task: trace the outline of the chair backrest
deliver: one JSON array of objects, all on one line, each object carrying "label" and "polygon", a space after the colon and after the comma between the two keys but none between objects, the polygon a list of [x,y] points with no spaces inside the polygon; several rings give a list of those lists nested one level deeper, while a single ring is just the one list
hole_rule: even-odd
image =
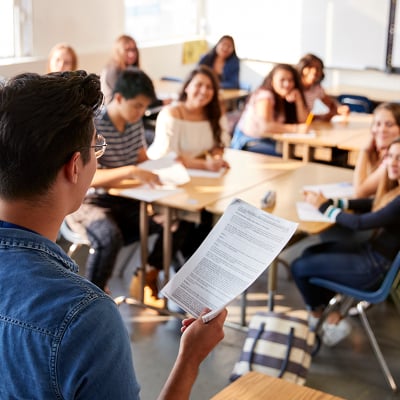
[{"label": "chair backrest", "polygon": [[90,246],[90,241],[87,239],[83,237],[78,233],[72,230],[64,218],[60,228],[60,233],[62,237],[73,244]]},{"label": "chair backrest", "polygon": [[371,100],[364,96],[348,94],[342,94],[337,97],[338,102],[344,105],[348,105],[350,109],[350,111],[354,112],[367,113],[371,113],[373,110],[373,105],[371,101]]}]

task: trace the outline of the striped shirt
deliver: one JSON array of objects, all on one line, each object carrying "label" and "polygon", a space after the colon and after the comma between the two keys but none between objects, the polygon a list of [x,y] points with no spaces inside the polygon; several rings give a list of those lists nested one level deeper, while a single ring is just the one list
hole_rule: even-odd
[{"label": "striped shirt", "polygon": [[139,150],[146,147],[143,123],[141,119],[137,122],[133,123],[126,123],[124,133],[119,132],[115,127],[109,117],[105,107],[98,116],[96,116],[94,121],[97,132],[101,134],[106,138],[107,146],[105,153],[98,161],[98,168],[115,168],[124,166],[137,164]]}]

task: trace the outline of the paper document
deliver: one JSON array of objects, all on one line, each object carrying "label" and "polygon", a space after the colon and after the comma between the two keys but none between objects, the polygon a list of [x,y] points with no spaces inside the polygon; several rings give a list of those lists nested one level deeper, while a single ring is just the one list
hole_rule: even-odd
[{"label": "paper document", "polygon": [[147,170],[152,172],[156,174],[160,177],[161,182],[165,185],[182,185],[190,181],[190,177],[185,167],[179,162],[175,162],[176,156],[174,153],[170,153],[163,158],[156,160],[148,160],[137,165],[139,168]]},{"label": "paper document", "polygon": [[303,221],[322,222],[332,222],[329,218],[320,213],[319,210],[310,204],[306,202],[297,202],[296,205],[297,212],[299,219]]},{"label": "paper document", "polygon": [[197,318],[205,307],[212,310],[202,317],[205,322],[209,321],[253,283],[278,255],[287,243],[296,230],[298,224],[275,216],[257,208],[239,199],[235,198],[199,248],[162,290],[162,294],[179,305],[184,310]]},{"label": "paper document", "polygon": [[320,192],[327,198],[349,198],[354,196],[354,189],[352,183],[348,182],[340,182],[336,183],[316,185],[308,185],[303,187],[303,190],[318,192]]},{"label": "paper document", "polygon": [[119,192],[122,196],[144,201],[148,202],[152,202],[160,199],[183,191],[183,189],[177,188],[174,186],[162,185],[164,186],[151,187],[148,185],[143,185],[132,188],[124,189]]}]

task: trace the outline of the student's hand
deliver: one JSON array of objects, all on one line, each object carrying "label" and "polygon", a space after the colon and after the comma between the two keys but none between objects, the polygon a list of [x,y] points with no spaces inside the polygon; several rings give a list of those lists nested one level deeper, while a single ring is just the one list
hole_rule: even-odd
[{"label": "student's hand", "polygon": [[[193,360],[193,362],[200,364],[220,341],[224,338],[224,333],[223,328],[225,320],[227,316],[227,310],[225,309],[213,319],[205,324],[201,317],[197,319],[193,318],[186,319],[182,321],[182,326],[181,331],[183,332],[181,340],[180,353],[185,355]],[[211,310],[204,310],[201,315],[204,315]]]},{"label": "student's hand", "polygon": [[289,103],[297,102],[295,101],[301,99],[301,95],[300,91],[296,88],[295,88],[288,93],[285,98]]},{"label": "student's hand", "polygon": [[158,175],[155,174],[150,171],[144,170],[139,168],[135,168],[134,172],[133,177],[139,180],[143,183],[150,185],[152,187],[162,184],[160,180]]},{"label": "student's hand", "polygon": [[218,146],[216,146],[210,150],[210,154],[214,157],[220,156],[218,157],[223,157],[224,151],[224,147]]},{"label": "student's hand", "polygon": [[321,192],[308,191],[304,190],[303,193],[305,201],[309,203],[318,209],[320,206],[328,200]]},{"label": "student's hand", "polygon": [[303,133],[308,133],[310,129],[310,125],[305,123],[303,123],[295,125],[295,131],[296,133],[300,133],[305,134]]},{"label": "student's hand", "polygon": [[339,105],[337,108],[337,114],[344,116],[348,116],[350,114],[350,110],[349,106],[345,105]]},{"label": "student's hand", "polygon": [[229,168],[229,164],[226,161],[219,157],[211,157],[205,160],[205,169],[211,171],[218,171],[222,168]]}]

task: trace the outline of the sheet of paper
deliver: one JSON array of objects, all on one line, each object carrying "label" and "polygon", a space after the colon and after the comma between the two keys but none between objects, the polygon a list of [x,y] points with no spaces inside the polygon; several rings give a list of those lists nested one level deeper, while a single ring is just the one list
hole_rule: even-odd
[{"label": "sheet of paper", "polygon": [[124,189],[120,191],[120,195],[127,197],[132,197],[131,198],[148,202],[152,202],[167,196],[178,193],[183,191],[183,189],[177,188],[174,186],[164,185],[166,186],[158,186],[153,188],[148,185],[142,185],[134,188]]},{"label": "sheet of paper", "polygon": [[324,222],[331,222],[331,220],[322,214],[314,207],[310,204],[306,202],[297,202],[296,205],[297,212],[299,219],[303,221]]},{"label": "sheet of paper", "polygon": [[301,139],[314,138],[316,137],[316,133],[315,131],[311,131],[307,133],[284,133],[283,132],[282,137],[287,138],[297,138]]},{"label": "sheet of paper", "polygon": [[354,196],[354,189],[352,183],[348,182],[339,182],[335,183],[316,185],[308,185],[303,187],[304,190],[312,191],[317,192],[321,192],[325,197],[330,198],[349,198]]},{"label": "sheet of paper", "polygon": [[190,181],[190,177],[185,167],[180,163],[175,161],[176,157],[175,153],[170,153],[163,158],[156,160],[148,160],[142,163],[138,164],[139,168],[151,171],[159,176],[161,181],[165,185],[182,185]]},{"label": "sheet of paper", "polygon": [[190,177],[195,177],[214,178],[218,178],[222,176],[226,171],[226,168],[222,168],[218,171],[211,171],[199,169],[187,169],[187,171]]},{"label": "sheet of paper", "polygon": [[206,322],[213,318],[225,307],[251,285],[279,254],[296,230],[298,224],[275,216],[257,208],[239,199],[235,199],[230,205],[199,248],[162,290],[161,293],[176,303],[187,312],[198,318],[205,307],[212,310],[202,318]]}]

